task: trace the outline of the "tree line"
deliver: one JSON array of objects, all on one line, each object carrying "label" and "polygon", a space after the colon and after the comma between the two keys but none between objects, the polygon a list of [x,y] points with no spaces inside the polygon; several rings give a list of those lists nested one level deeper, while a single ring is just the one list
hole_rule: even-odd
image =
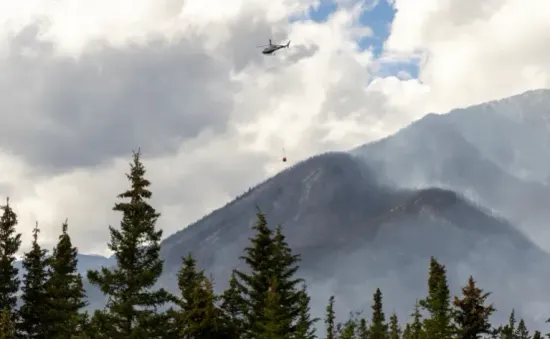
[{"label": "tree line", "polygon": [[72,245],[68,230],[68,221],[63,222],[58,242],[50,253],[39,245],[39,224],[34,227],[31,249],[24,254],[23,265],[25,271],[22,281],[18,278],[18,270],[15,266],[16,255],[21,245],[21,235],[16,232],[17,216],[7,199],[0,218],[0,339],[232,339],[475,339],[485,337],[504,339],[538,339],[543,337],[539,330],[530,335],[523,320],[516,322],[513,309],[507,325],[495,327],[489,321],[496,308],[487,302],[488,293],[479,287],[471,276],[458,296],[451,298],[446,276],[446,268],[433,257],[430,262],[427,297],[416,302],[410,318],[402,322],[392,313],[387,320],[383,308],[383,297],[381,289],[374,291],[371,315],[350,312],[348,319],[339,323],[334,310],[335,296],[328,297],[323,330],[321,320],[312,317],[306,282],[297,276],[300,258],[288,245],[281,227],[269,227],[265,216],[258,210],[253,236],[240,258],[249,268],[245,271],[233,270],[228,287],[222,294],[215,294],[212,279],[200,268],[191,253],[184,257],[177,277],[179,293],[175,294],[154,286],[164,270],[160,255],[161,230],[157,229],[156,223],[160,215],[148,202],[152,194],[138,150],[130,166],[128,190],[118,195],[119,200],[112,208],[122,214],[120,228],[109,227],[111,238],[108,246],[114,253],[117,266],[87,271],[88,282],[98,287],[107,298],[106,306],[90,315],[85,309],[87,305],[82,276],[77,271],[77,248]]}]

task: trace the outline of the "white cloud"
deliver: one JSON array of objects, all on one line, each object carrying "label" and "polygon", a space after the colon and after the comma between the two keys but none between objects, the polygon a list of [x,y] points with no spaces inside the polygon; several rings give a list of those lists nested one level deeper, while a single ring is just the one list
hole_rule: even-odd
[{"label": "white cloud", "polygon": [[[49,245],[56,240],[61,222],[68,217],[75,243],[85,252],[103,252],[108,239],[107,224],[117,224],[118,216],[111,211],[117,193],[126,187],[125,177],[131,149],[141,146],[153,186],[155,206],[164,214],[160,224],[169,235],[286,166],[280,160],[284,149],[291,163],[325,150],[343,150],[393,132],[428,111],[437,111],[547,85],[550,55],[548,46],[547,1],[505,1],[481,2],[396,0],[397,14],[384,61],[396,61],[429,54],[419,80],[400,77],[373,78],[369,71],[374,65],[373,54],[357,50],[354,39],[373,32],[356,24],[361,9],[351,2],[324,23],[288,22],[287,17],[301,15],[317,1],[211,0],[164,0],[106,1],[39,1],[23,0],[15,2],[0,2],[1,47],[0,64],[4,79],[0,81],[1,156],[0,196],[10,195],[20,215],[20,227],[27,245],[36,219],[44,229],[43,238]],[[292,40],[291,48],[268,58],[254,48],[271,37],[276,41]]]}]

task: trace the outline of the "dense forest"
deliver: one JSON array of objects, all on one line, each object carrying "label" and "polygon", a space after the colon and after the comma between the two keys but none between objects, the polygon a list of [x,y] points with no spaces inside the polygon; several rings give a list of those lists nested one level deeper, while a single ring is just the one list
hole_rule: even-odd
[{"label": "dense forest", "polygon": [[[163,262],[159,254],[162,231],[155,227],[160,214],[147,202],[151,198],[150,183],[145,177],[146,172],[137,151],[130,166],[129,189],[119,195],[113,209],[122,214],[120,228],[109,227],[111,239],[108,245],[116,257],[117,267],[87,272],[87,279],[109,298],[106,307],[91,314],[83,311],[87,304],[82,275],[77,272],[77,248],[71,243],[68,221],[63,222],[58,242],[51,253],[39,245],[39,226],[34,227],[32,247],[24,256],[23,265],[25,272],[23,280],[19,281],[15,260],[21,244],[21,234],[16,233],[17,217],[7,198],[0,221],[0,339],[22,338],[63,339],[153,339],[157,338],[208,339],[441,339],[470,339],[486,337],[505,339],[543,338],[539,331],[529,332],[523,320],[516,321],[513,309],[508,324],[497,326],[490,323],[491,314],[495,312],[495,307],[486,301],[489,293],[480,288],[472,277],[465,283],[460,296],[451,297],[444,266],[433,257],[430,262],[426,296],[413,305],[410,319],[399,320],[395,314],[384,314],[382,290],[378,289],[373,293],[371,314],[351,312],[343,317],[334,313],[335,296],[327,296],[325,319],[315,319],[311,316],[306,282],[298,276],[300,258],[288,245],[281,227],[269,227],[265,216],[258,210],[253,239],[240,257],[250,269],[232,272],[228,289],[220,295],[215,294],[212,278],[200,268],[191,253],[182,259],[181,268],[177,276],[179,291],[178,296],[154,287],[163,270]],[[348,320],[337,323],[336,318]]]}]

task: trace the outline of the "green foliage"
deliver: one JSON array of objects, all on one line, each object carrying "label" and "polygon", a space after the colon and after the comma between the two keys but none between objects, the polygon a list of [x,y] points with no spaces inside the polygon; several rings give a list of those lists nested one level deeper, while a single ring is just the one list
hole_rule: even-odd
[{"label": "green foliage", "polygon": [[47,310],[47,303],[46,288],[47,274],[46,270],[47,262],[47,250],[41,248],[38,242],[38,238],[39,228],[37,223],[33,231],[33,238],[31,250],[24,255],[23,264],[25,271],[23,282],[21,299],[23,303],[19,311],[20,323],[18,324],[19,332],[28,339],[32,339],[45,338],[47,331],[45,325],[44,316]]},{"label": "green foliage", "polygon": [[390,323],[389,328],[390,326],[389,333],[389,339],[400,339],[402,333],[399,324],[397,314],[393,313],[390,318]]},{"label": "green foliage", "polygon": [[244,317],[246,309],[245,302],[241,294],[238,284],[235,272],[232,272],[228,289],[221,295],[221,308],[228,323],[228,328],[232,338],[239,338],[244,334],[245,328]]},{"label": "green foliage", "polygon": [[123,213],[120,229],[109,226],[111,240],[108,246],[114,253],[118,265],[114,268],[103,268],[99,271],[88,271],[88,278],[91,283],[99,287],[101,291],[109,297],[107,309],[100,313],[96,313],[96,321],[104,331],[106,336],[113,338],[145,338],[149,339],[160,338],[159,329],[165,329],[167,325],[166,316],[156,313],[157,308],[165,304],[172,299],[169,293],[163,289],[151,290],[162,273],[163,262],[160,258],[160,242],[163,231],[154,229],[160,214],[147,202],[153,194],[148,190],[150,183],[145,177],[145,169],[140,159],[140,151],[133,155],[133,161],[130,165],[130,174],[126,175],[130,183],[130,188],[117,197],[128,200],[116,203],[113,210]]},{"label": "green foliage", "polygon": [[385,315],[383,311],[382,292],[378,287],[373,296],[372,314],[370,330],[370,339],[388,339],[388,326],[385,319]]},{"label": "green foliage", "polygon": [[16,333],[14,324],[13,319],[14,318],[12,312],[10,312],[8,308],[4,308],[1,313],[0,316],[0,339],[15,339],[16,337]]},{"label": "green foliage", "polygon": [[73,335],[80,334],[81,316],[79,312],[82,308],[86,306],[84,289],[81,276],[77,270],[77,256],[78,252],[76,248],[72,246],[71,240],[67,231],[68,227],[67,221],[62,224],[62,233],[59,237],[59,241],[54,249],[51,257],[47,259],[48,267],[48,279],[45,284],[46,296],[46,308],[43,317],[45,323],[47,338],[56,339],[62,339],[69,338]]},{"label": "green foliage", "polygon": [[518,326],[515,333],[515,338],[518,339],[530,339],[529,332],[526,327],[525,323],[523,319],[520,319],[520,321],[518,324]]},{"label": "green foliage", "polygon": [[456,308],[454,315],[454,319],[457,326],[457,336],[461,339],[479,339],[483,335],[491,333],[491,325],[489,321],[490,316],[495,312],[493,305],[485,305],[486,300],[490,294],[477,287],[475,280],[470,275],[467,285],[462,288],[462,298],[455,297],[453,303]]},{"label": "green foliage", "polygon": [[21,244],[21,234],[16,234],[17,216],[9,204],[9,198],[6,198],[6,205],[0,207],[3,212],[0,218],[0,309],[6,309],[11,310],[15,309],[17,301],[17,293],[20,286],[20,281],[18,278],[18,270],[14,265],[16,258],[15,256],[19,249]]},{"label": "green foliage", "polygon": [[299,310],[298,319],[296,323],[296,331],[294,335],[294,339],[312,339],[316,338],[314,324],[320,319],[316,318],[312,318],[310,312],[310,298],[307,292],[307,288],[304,283],[301,290],[299,304],[300,308]]},{"label": "green foliage", "polygon": [[326,323],[326,339],[335,339],[336,335],[335,322],[335,313],[334,308],[335,298],[336,297],[332,296],[329,298],[329,302],[326,308],[325,325]]},{"label": "green foliage", "polygon": [[420,306],[429,313],[429,317],[424,320],[423,326],[425,339],[451,339],[455,331],[452,321],[452,309],[450,303],[450,293],[446,276],[446,270],[444,266],[438,263],[436,259],[432,257],[430,262],[430,266],[428,282],[428,295],[425,299],[420,301]]},{"label": "green foliage", "polygon": [[[109,226],[111,237],[109,245],[117,261],[117,267],[88,272],[88,279],[108,297],[107,307],[90,317],[81,311],[85,305],[82,278],[77,272],[77,249],[72,245],[65,222],[58,242],[50,258],[46,258],[47,251],[38,244],[38,224],[34,230],[31,250],[24,255],[23,266],[25,270],[21,310],[15,311],[16,294],[19,283],[14,265],[15,257],[21,243],[19,234],[15,234],[17,218],[7,201],[0,219],[0,306],[4,308],[0,315],[0,339],[278,339],[316,339],[314,324],[319,320],[311,316],[310,299],[305,282],[297,277],[300,256],[292,253],[280,226],[273,231],[268,226],[265,216],[258,211],[253,237],[241,258],[248,267],[246,271],[233,270],[227,289],[220,295],[215,294],[212,279],[207,278],[191,254],[184,258],[177,276],[180,295],[174,296],[162,289],[152,290],[162,272],[163,263],[159,254],[162,231],[155,229],[159,215],[147,202],[152,196],[138,150],[134,155],[129,174],[130,188],[118,196],[126,201],[116,203],[113,209],[123,214],[119,230]],[[381,290],[376,288],[373,298],[371,322],[352,313],[346,321],[337,323],[334,309],[335,297],[331,296],[325,311],[326,339],[478,339],[485,335],[501,339],[531,339],[523,319],[516,325],[515,312],[511,313],[508,324],[495,330],[488,321],[495,307],[485,304],[488,296],[470,277],[460,297],[454,297],[452,304],[444,266],[431,257],[427,297],[416,303],[410,321],[401,326],[394,312],[386,323]],[[168,303],[174,303],[168,311],[160,312],[159,308]],[[542,339],[542,333],[535,330],[532,339]],[[424,318],[420,312],[421,307],[427,313]]]},{"label": "green foliage", "polygon": [[369,339],[370,337],[369,328],[366,319],[362,318],[361,318],[358,325],[357,335],[357,339]]},{"label": "green foliage", "polygon": [[[244,315],[246,331],[242,337],[249,338],[263,338],[266,334],[266,324],[272,322],[273,318],[267,319],[266,309],[272,310],[273,305],[268,307],[267,301],[273,302],[272,297],[279,301],[277,319],[281,323],[277,324],[278,332],[286,338],[292,338],[296,333],[296,326],[302,310],[302,295],[298,285],[304,281],[294,277],[298,269],[299,256],[293,254],[287,243],[280,227],[274,232],[269,229],[264,215],[258,211],[257,216],[257,222],[254,228],[256,235],[251,241],[251,245],[245,249],[245,255],[240,258],[250,267],[250,274],[235,270],[238,288],[241,291],[246,311]],[[276,288],[275,292],[271,288]]]}]

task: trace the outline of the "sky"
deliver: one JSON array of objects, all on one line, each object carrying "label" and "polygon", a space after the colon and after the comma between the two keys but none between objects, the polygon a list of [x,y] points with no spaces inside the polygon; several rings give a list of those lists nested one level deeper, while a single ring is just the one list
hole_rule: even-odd
[{"label": "sky", "polygon": [[[111,0],[0,0],[0,198],[8,196],[19,217],[18,231],[23,233],[22,251],[29,249],[32,229],[38,221],[44,246],[53,246],[61,230],[61,223],[67,218],[73,242],[84,253],[107,254],[108,225],[117,225],[121,217],[111,210],[118,194],[127,187],[126,177],[133,150],[140,148],[154,194],[152,203],[162,214],[159,224],[166,237],[289,165],[321,152],[346,150],[388,135],[430,112],[440,113],[550,85],[550,22],[545,14],[550,12],[549,0],[330,0],[118,0],[115,7]],[[290,48],[265,57],[258,47],[270,38],[281,43],[291,40]],[[280,162],[283,155],[290,161]]]}]

